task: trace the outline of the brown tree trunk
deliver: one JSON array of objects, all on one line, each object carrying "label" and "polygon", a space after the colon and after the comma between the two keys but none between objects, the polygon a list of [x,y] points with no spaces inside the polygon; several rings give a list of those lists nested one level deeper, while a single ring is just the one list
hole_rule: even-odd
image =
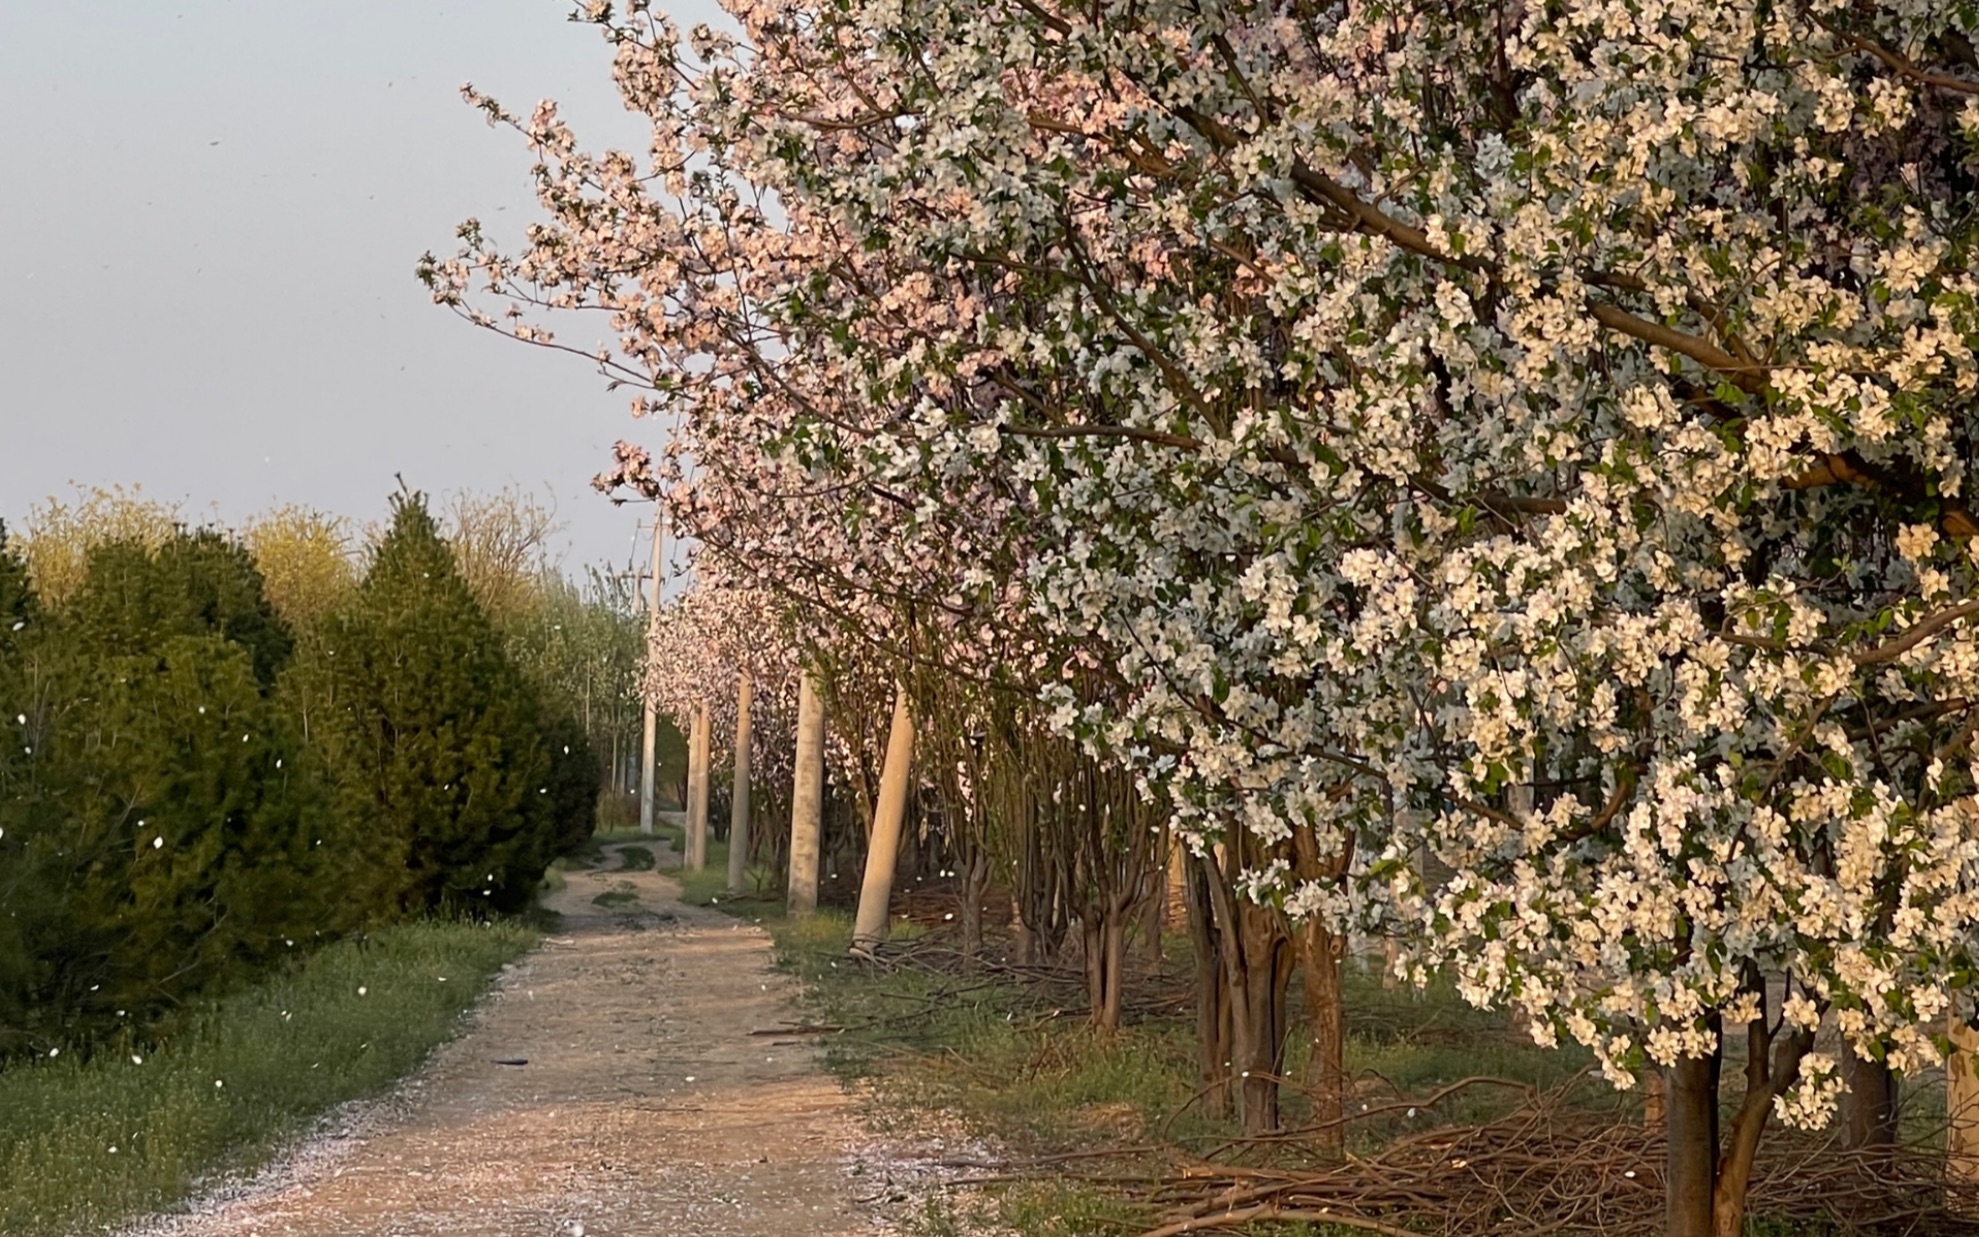
[{"label": "brown tree trunk", "polygon": [[1667,1160],[1666,1165],[1666,1237],[1714,1237],[1713,1202],[1718,1140],[1719,1055],[1715,1051],[1707,1058],[1680,1058],[1667,1072],[1666,1101]]},{"label": "brown tree trunk", "polygon": [[1226,862],[1234,869],[1241,860],[1239,847],[1231,847],[1216,861],[1203,864],[1221,939],[1224,983],[1231,1013],[1231,1064],[1236,1073],[1238,1117],[1246,1135],[1274,1132],[1279,1126],[1279,1088],[1285,1028],[1285,996],[1292,968],[1291,947],[1279,912],[1238,900]]},{"label": "brown tree trunk", "polygon": [[1165,887],[1157,879],[1154,890],[1150,895],[1143,899],[1140,926],[1140,942],[1143,961],[1151,969],[1158,970],[1163,962],[1162,929],[1166,913]]},{"label": "brown tree trunk", "polygon": [[1096,1024],[1101,1031],[1109,1034],[1117,1031],[1121,1023],[1124,1000],[1127,924],[1124,909],[1110,916],[1103,927],[1102,938],[1105,983]]},{"label": "brown tree trunk", "polygon": [[982,948],[984,907],[990,867],[987,854],[977,847],[964,863],[960,912],[963,962],[966,971],[973,972],[977,967]]},{"label": "brown tree trunk", "polygon": [[1293,950],[1279,912],[1247,903],[1240,904],[1242,993],[1233,992],[1233,1002],[1242,1001],[1245,1012],[1233,1055],[1240,1068],[1240,1116],[1244,1133],[1252,1135],[1274,1132],[1280,1127],[1280,1089],[1288,1015],[1286,999],[1293,967]]},{"label": "brown tree trunk", "polygon": [[1897,1110],[1898,1088],[1896,1077],[1886,1062],[1865,1060],[1846,1048],[1843,1054],[1843,1071],[1847,1090],[1843,1097],[1843,1142],[1846,1149],[1884,1151],[1893,1149],[1897,1140]]},{"label": "brown tree trunk", "polygon": [[1316,1151],[1328,1160],[1344,1160],[1346,1075],[1344,1057],[1345,1028],[1341,986],[1342,938],[1330,930],[1317,914],[1304,923],[1297,938],[1300,953],[1299,964],[1311,1022],[1311,1042],[1305,1080],[1311,1098]]},{"label": "brown tree trunk", "polygon": [[1183,901],[1192,948],[1196,996],[1199,1081],[1204,1112],[1213,1117],[1227,1117],[1232,1111],[1232,1021],[1229,995],[1224,983],[1223,940],[1213,912],[1206,868],[1214,861],[1186,852],[1183,858]]},{"label": "brown tree trunk", "polygon": [[1109,1036],[1118,1031],[1121,1017],[1126,930],[1123,916],[1114,912],[1081,920],[1081,940],[1090,1011],[1088,1024],[1098,1034]]},{"label": "brown tree trunk", "polygon": [[752,684],[749,674],[740,675],[735,729],[727,873],[727,887],[733,892],[741,892],[746,886],[750,852],[752,705]]},{"label": "brown tree trunk", "polygon": [[688,784],[685,837],[685,867],[692,872],[705,869],[708,840],[711,749],[711,727],[708,705],[703,701],[696,704],[690,723]]},{"label": "brown tree trunk", "polygon": [[1666,1230],[1670,1237],[1742,1237],[1748,1191],[1756,1154],[1776,1099],[1791,1087],[1814,1040],[1811,1033],[1794,1029],[1775,1038],[1768,1029],[1763,976],[1753,967],[1746,979],[1747,990],[1761,996],[1760,1015],[1745,1027],[1747,1050],[1745,1094],[1721,1149],[1718,1101],[1724,1027],[1714,1026],[1720,1046],[1704,1059],[1681,1059],[1669,1072],[1665,1100],[1667,1122]]},{"label": "brown tree trunk", "polygon": [[[1719,1159],[1713,1197],[1714,1237],[1742,1237],[1747,1195],[1757,1149],[1773,1110],[1773,1101],[1790,1087],[1798,1074],[1800,1061],[1813,1046],[1813,1033],[1793,1030],[1774,1039],[1768,1030],[1764,1010],[1748,1028],[1747,1088],[1727,1144]],[[1755,973],[1748,982],[1764,994],[1763,980]]]},{"label": "brown tree trunk", "polygon": [[1186,849],[1185,843],[1171,834],[1169,840],[1168,862],[1166,872],[1166,903],[1167,925],[1170,929],[1180,928],[1186,930],[1188,918],[1188,885]]}]

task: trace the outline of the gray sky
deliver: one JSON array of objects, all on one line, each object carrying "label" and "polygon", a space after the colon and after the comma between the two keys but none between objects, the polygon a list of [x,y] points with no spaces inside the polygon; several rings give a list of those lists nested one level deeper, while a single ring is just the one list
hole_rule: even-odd
[{"label": "gray sky", "polygon": [[[451,249],[455,224],[473,214],[508,244],[534,212],[526,149],[512,132],[491,129],[456,94],[468,79],[524,115],[539,97],[556,98],[586,145],[644,148],[638,121],[621,110],[609,76],[609,49],[594,27],[567,24],[562,0],[0,0],[0,115],[7,118],[0,202],[0,517],[17,521],[31,504],[78,484],[129,484],[234,518],[278,501],[296,501],[369,520],[381,513],[395,473],[431,492],[549,484],[568,529],[570,560],[625,559],[638,508],[614,508],[587,488],[613,440],[647,433],[584,363],[495,338],[432,306],[411,273],[421,251]],[[686,22],[718,18],[713,0],[672,0],[664,6]]]}]

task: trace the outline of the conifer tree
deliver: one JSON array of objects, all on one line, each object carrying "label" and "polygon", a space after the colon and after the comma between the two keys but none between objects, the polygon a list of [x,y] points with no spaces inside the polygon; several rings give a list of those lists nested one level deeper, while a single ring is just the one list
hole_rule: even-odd
[{"label": "conifer tree", "polygon": [[154,648],[169,635],[214,634],[240,647],[250,655],[256,679],[266,691],[293,652],[294,639],[266,596],[264,580],[250,553],[240,542],[214,529],[175,533],[154,550],[136,541],[113,542],[91,550],[84,584],[69,608],[81,634],[98,650],[122,654]]},{"label": "conifer tree", "polygon": [[474,906],[511,911],[525,905],[555,848],[555,814],[551,804],[550,757],[539,728],[537,703],[466,584],[421,494],[395,497],[392,521],[360,586],[304,649],[291,685],[313,746],[339,790],[340,809],[364,834],[383,881],[364,895],[388,913],[411,914],[435,908]]},{"label": "conifer tree", "polygon": [[602,770],[596,754],[580,722],[558,711],[549,716],[541,731],[549,754],[550,768],[548,784],[555,831],[554,854],[569,853],[590,838],[596,826],[597,801],[602,788]]},{"label": "conifer tree", "polygon": [[218,534],[181,534],[153,551],[133,542],[99,546],[74,601],[46,624],[28,624],[12,663],[17,722],[32,762],[11,798],[12,844],[0,893],[9,930],[0,985],[0,1051],[96,1038],[120,1025],[142,1025],[200,990],[244,975],[273,957],[346,929],[354,921],[342,892],[344,855],[319,787],[295,759],[300,745],[266,691],[290,641],[266,604],[252,565]]},{"label": "conifer tree", "polygon": [[24,1045],[23,1034],[27,1011],[25,997],[35,986],[39,967],[28,943],[37,926],[52,920],[56,900],[33,879],[25,861],[26,842],[40,809],[34,776],[34,734],[26,659],[28,643],[39,635],[40,611],[25,561],[0,522],[0,1058]]}]

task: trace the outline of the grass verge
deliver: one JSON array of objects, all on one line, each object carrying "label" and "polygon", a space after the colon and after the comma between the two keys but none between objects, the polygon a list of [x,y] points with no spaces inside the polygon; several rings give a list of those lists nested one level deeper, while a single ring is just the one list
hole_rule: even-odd
[{"label": "grass verge", "polygon": [[398,926],[323,948],[288,972],[213,1002],[179,1035],[153,1052],[138,1047],[104,1051],[85,1062],[62,1056],[0,1071],[0,1232],[15,1237],[60,1237],[110,1226],[181,1203],[203,1177],[255,1169],[319,1115],[342,1103],[381,1092],[416,1066],[457,1028],[459,1016],[479,998],[501,967],[533,946],[536,933],[521,925],[432,922]]}]

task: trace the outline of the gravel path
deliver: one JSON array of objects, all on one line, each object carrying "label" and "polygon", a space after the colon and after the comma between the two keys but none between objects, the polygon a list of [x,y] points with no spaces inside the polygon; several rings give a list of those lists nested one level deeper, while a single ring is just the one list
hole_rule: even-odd
[{"label": "gravel path", "polygon": [[715,911],[684,906],[673,881],[659,872],[575,872],[548,904],[563,915],[563,931],[506,973],[469,1028],[388,1100],[341,1112],[332,1128],[250,1183],[212,1192],[182,1216],[162,1217],[128,1237],[355,1237],[361,1235],[480,1237],[834,1237],[890,1231],[862,1197],[883,1205],[897,1181],[922,1175],[912,1162],[893,1161],[859,1131],[850,1097],[816,1069],[809,1043],[750,1032],[794,1024],[790,981],[772,972],[767,934]]}]

